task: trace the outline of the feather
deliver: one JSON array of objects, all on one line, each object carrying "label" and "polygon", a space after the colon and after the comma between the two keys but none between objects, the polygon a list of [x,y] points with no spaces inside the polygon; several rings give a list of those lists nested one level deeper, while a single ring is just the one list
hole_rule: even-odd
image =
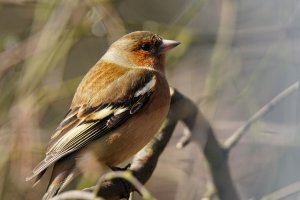
[{"label": "feather", "polygon": [[56,132],[49,143],[45,159],[39,163],[33,171],[33,174],[26,180],[29,180],[43,172],[53,163],[71,153],[76,151],[95,140],[100,138],[114,129],[126,122],[126,120],[136,113],[146,105],[154,91],[155,81],[155,77],[151,72],[140,77],[137,82],[134,82],[133,87],[128,93],[129,98],[120,98],[113,102],[104,102],[99,105],[94,107],[83,103],[80,107],[71,108],[65,118],[59,126]]}]

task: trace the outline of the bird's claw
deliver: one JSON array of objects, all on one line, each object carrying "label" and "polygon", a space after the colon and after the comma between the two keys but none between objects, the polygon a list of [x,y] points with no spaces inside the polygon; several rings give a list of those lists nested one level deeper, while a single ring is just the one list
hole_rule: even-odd
[{"label": "bird's claw", "polygon": [[112,166],[109,168],[113,171],[126,171],[129,167],[130,169],[131,163],[128,164],[124,167],[120,167]]}]

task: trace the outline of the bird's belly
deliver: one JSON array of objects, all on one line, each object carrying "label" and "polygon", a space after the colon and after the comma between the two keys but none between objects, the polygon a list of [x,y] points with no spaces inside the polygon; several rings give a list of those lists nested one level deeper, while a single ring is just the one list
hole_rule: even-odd
[{"label": "bird's belly", "polygon": [[101,164],[104,164],[110,166],[114,166],[118,164],[127,160],[145,146],[158,131],[164,120],[168,112],[169,108],[169,99],[166,99],[165,102],[161,102],[159,98],[155,97],[151,104],[147,106],[134,115],[120,127],[103,137],[89,145],[88,151],[92,151],[95,156]]}]

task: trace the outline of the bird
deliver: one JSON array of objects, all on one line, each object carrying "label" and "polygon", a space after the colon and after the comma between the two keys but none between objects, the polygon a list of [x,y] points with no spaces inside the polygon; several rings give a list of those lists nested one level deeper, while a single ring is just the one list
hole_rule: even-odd
[{"label": "bird", "polygon": [[70,106],[69,110],[51,137],[48,144],[44,159],[33,169],[31,175],[27,177],[27,181],[35,179],[34,186],[38,183],[48,168],[53,167],[47,190],[42,200],[48,200],[62,191],[78,171],[82,170],[84,164],[88,169],[88,163],[94,161],[101,167],[110,169],[129,159],[146,145],[158,131],[166,117],[170,106],[170,90],[165,74],[165,56],[167,52],[181,43],[177,41],[165,39],[159,35],[149,31],[135,31],[125,35],[111,44],[107,51],[87,73],[83,78],[76,91]]}]

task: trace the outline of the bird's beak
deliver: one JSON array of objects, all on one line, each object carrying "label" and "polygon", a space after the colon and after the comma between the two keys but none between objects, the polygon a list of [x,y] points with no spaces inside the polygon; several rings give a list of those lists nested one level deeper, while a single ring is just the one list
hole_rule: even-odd
[{"label": "bird's beak", "polygon": [[162,42],[162,43],[160,47],[160,53],[164,53],[168,51],[169,51],[169,50],[174,48],[180,44],[180,42],[172,40],[163,39]]}]

